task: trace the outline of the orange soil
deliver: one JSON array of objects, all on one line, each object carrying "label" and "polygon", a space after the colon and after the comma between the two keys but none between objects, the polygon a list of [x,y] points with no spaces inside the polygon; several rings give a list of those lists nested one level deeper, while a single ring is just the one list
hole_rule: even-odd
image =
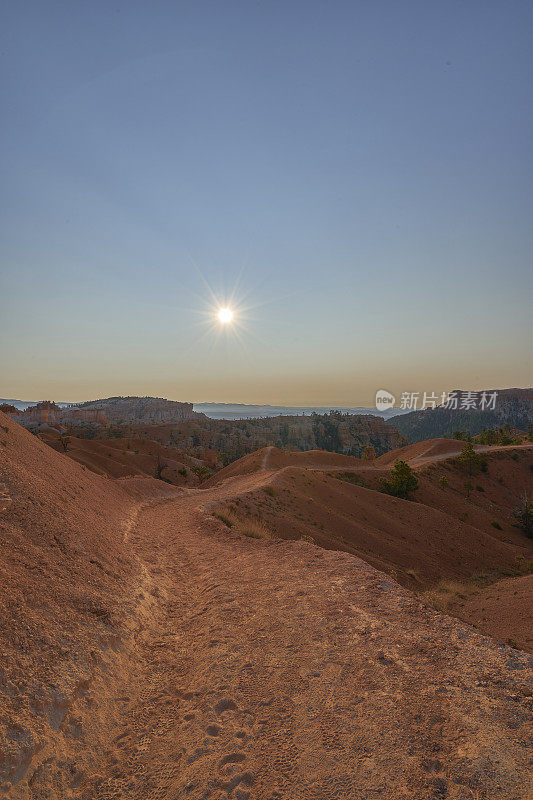
[{"label": "orange soil", "polygon": [[228,478],[249,474],[261,470],[277,470],[291,466],[295,467],[325,469],[329,467],[349,470],[360,469],[362,465],[367,465],[371,462],[361,460],[351,456],[327,452],[322,450],[296,451],[282,450],[273,446],[269,446],[244,456],[218,472],[201,485],[205,487],[213,486]]},{"label": "orange soil", "polygon": [[445,438],[437,438],[405,446],[388,452],[376,459],[374,463],[379,466],[384,466],[392,464],[399,459],[410,462],[414,459],[425,458],[433,458],[437,456],[451,457],[459,454],[464,447],[464,442]]},{"label": "orange soil", "polygon": [[[531,485],[532,448],[518,452],[517,461],[507,452],[487,453],[490,465],[488,473],[480,473],[472,480],[485,491],[474,490],[468,499],[464,488],[465,475],[451,463],[439,462],[418,472],[420,487],[415,495],[417,502],[398,499],[375,490],[381,488],[380,479],[388,474],[387,469],[379,469],[367,462],[320,451],[305,453],[285,453],[274,448],[267,448],[238,461],[213,476],[202,486],[212,486],[232,480],[237,476],[263,472],[266,481],[256,492],[233,498],[225,508],[243,517],[258,519],[277,537],[295,539],[304,538],[329,549],[342,550],[359,556],[378,568],[386,571],[408,588],[420,589],[445,578],[469,578],[472,574],[489,571],[496,574],[517,568],[517,556],[531,557],[531,543],[513,525],[511,511],[519,501],[521,493]],[[336,475],[345,471],[358,475],[365,483],[367,488],[339,480]],[[438,480],[445,474],[449,486],[444,490]],[[492,525],[493,520],[501,524],[501,532]]]},{"label": "orange soil", "polygon": [[[146,478],[105,480],[45,446],[0,414],[0,456],[2,495],[11,499],[0,515],[3,576],[0,611],[5,623],[0,633],[0,788],[9,800],[92,800],[170,798],[196,800],[344,800],[378,796],[384,800],[443,798],[454,800],[518,800],[527,797],[529,783],[527,741],[531,690],[525,684],[532,665],[529,656],[496,643],[460,622],[425,607],[411,592],[349,553],[326,551],[306,542],[256,541],[236,535],[208,514],[214,507],[227,505],[236,497],[253,497],[264,487],[302,471],[294,466],[277,474],[264,466],[205,489],[176,489]],[[303,477],[320,483],[325,477],[312,471]]]},{"label": "orange soil", "polygon": [[533,574],[499,580],[452,606],[451,610],[453,614],[502,641],[529,652],[533,652]]},{"label": "orange soil", "polygon": [[[75,461],[86,466],[98,474],[116,478],[137,475],[148,477],[154,477],[159,466],[162,466],[161,475],[162,479],[179,486],[197,486],[201,481],[191,468],[205,466],[214,467],[216,463],[216,454],[209,452],[205,453],[203,458],[196,458],[181,450],[171,447],[164,447],[160,443],[147,438],[132,436],[102,440],[77,438],[69,435],[66,454]],[[56,430],[51,429],[40,434],[40,438],[59,452],[64,452],[59,434]],[[181,474],[180,471],[186,470],[186,475]]]},{"label": "orange soil", "polygon": [[[411,454],[411,464],[417,469],[419,488],[415,494],[416,502],[401,500],[376,491],[381,489],[380,479],[388,474],[389,467],[378,468],[373,464],[352,459],[352,469],[347,469],[346,458],[340,458],[341,466],[335,466],[335,454],[318,452],[307,458],[308,468],[286,467],[298,454],[287,454],[269,448],[244,458],[212,477],[205,485],[225,483],[229,473],[245,475],[263,469],[265,481],[259,490],[232,497],[230,502],[214,510],[228,520],[256,521],[274,536],[286,539],[304,539],[328,549],[344,551],[358,556],[414,591],[421,592],[443,580],[467,581],[484,575],[484,580],[495,580],[503,574],[517,574],[533,556],[533,544],[514,526],[512,513],[524,492],[531,492],[533,447],[490,448],[485,452],[489,469],[471,477],[475,488],[467,499],[464,485],[467,475],[451,461],[440,458],[445,448],[437,448],[435,462],[415,460],[430,448],[421,442]],[[523,636],[525,610],[515,617],[510,596],[510,606],[501,609],[501,620],[488,614],[483,620],[466,605],[458,615],[498,639],[518,641],[529,651],[532,645]],[[366,488],[337,479],[339,472],[355,473],[366,483]],[[449,485],[444,488],[439,480],[445,477]]]}]

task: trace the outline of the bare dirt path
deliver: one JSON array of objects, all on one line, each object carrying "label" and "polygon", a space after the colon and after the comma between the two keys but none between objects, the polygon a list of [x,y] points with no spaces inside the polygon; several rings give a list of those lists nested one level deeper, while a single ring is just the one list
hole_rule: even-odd
[{"label": "bare dirt path", "polygon": [[261,463],[261,469],[265,472],[268,468],[268,464],[269,458],[274,448],[271,446],[265,448],[265,450]]},{"label": "bare dirt path", "polygon": [[[395,461],[387,464],[373,461],[359,463],[353,470],[345,465],[341,466],[328,466],[310,463],[295,465],[303,469],[328,472],[372,471],[377,470],[381,471],[393,469]],[[422,455],[409,458],[404,459],[412,468],[429,466],[434,463],[453,459],[460,455],[460,450],[456,453],[444,453],[427,455]],[[495,445],[474,445],[475,452],[483,453],[488,452],[502,452],[520,450],[533,450],[533,443],[525,443],[525,444],[505,446]],[[270,453],[265,453],[263,457],[262,469],[266,469]],[[402,458],[399,454],[397,458]]]},{"label": "bare dirt path", "polygon": [[[527,449],[532,450],[533,448],[533,443],[523,443],[525,444],[503,446],[499,445],[474,445],[475,452],[483,453],[486,452],[502,452]],[[435,455],[418,457],[407,460],[411,466],[423,465],[426,466],[432,463],[441,461],[456,457],[456,456],[445,453]]]},{"label": "bare dirt path", "polygon": [[211,504],[260,485],[269,476],[262,473],[227,480],[209,490],[186,490],[174,500],[143,507],[128,529],[128,540],[140,563],[132,673],[123,694],[115,738],[90,793],[80,789],[79,797],[103,799],[160,800],[336,800],[379,797],[394,800],[527,798],[527,655],[499,646],[463,624],[425,608],[412,595],[362,561],[347,554],[325,551],[304,542],[257,541],[233,536],[205,514]]}]

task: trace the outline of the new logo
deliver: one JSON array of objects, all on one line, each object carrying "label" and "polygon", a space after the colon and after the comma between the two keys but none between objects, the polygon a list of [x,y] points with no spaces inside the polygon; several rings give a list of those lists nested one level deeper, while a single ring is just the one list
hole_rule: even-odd
[{"label": "new logo", "polygon": [[388,410],[393,407],[395,403],[395,399],[394,395],[383,389],[381,389],[376,392],[375,403],[376,408],[380,411],[384,411]]}]

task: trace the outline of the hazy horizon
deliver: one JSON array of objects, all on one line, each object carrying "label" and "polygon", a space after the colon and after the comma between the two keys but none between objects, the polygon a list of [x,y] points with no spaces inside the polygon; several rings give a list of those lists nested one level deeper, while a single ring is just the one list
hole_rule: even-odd
[{"label": "hazy horizon", "polygon": [[[264,5],[231,2],[80,4],[74,13],[61,2],[5,3],[1,53],[3,103],[0,274],[0,314],[4,346],[0,362],[0,393],[19,398],[47,397],[67,402],[119,395],[152,395],[192,402],[231,402],[293,406],[372,406],[378,388],[394,393],[532,386],[532,206],[531,199],[533,116],[529,96],[533,57],[530,45],[533,6],[529,3],[406,2],[363,5],[346,2],[276,2]],[[218,306],[232,306],[236,323],[222,327],[215,318]]]}]

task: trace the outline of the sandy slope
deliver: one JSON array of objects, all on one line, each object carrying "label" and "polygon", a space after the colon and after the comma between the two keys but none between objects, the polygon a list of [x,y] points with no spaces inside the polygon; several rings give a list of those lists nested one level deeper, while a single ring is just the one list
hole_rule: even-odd
[{"label": "sandy slope", "polygon": [[[518,503],[522,492],[532,485],[530,465],[533,448],[489,453],[489,470],[474,477],[475,483],[482,491],[475,489],[467,499],[464,487],[465,474],[451,464],[437,460],[433,469],[426,463],[418,468],[420,486],[412,503],[375,490],[381,488],[380,479],[388,474],[389,466],[379,468],[366,462],[319,451],[304,453],[285,453],[271,447],[241,459],[210,478],[203,486],[225,485],[238,477],[262,473],[265,479],[256,491],[240,494],[236,491],[228,504],[217,509],[221,513],[260,521],[274,536],[293,539],[304,538],[329,549],[344,550],[386,571],[408,588],[421,589],[444,579],[464,579],[481,572],[499,573],[517,568],[517,557],[532,558],[531,542],[513,526],[512,510]],[[344,472],[364,481],[364,487],[338,479]],[[446,489],[439,483],[442,476],[446,476]],[[492,526],[496,520],[501,528]]]},{"label": "sandy slope", "polygon": [[[134,435],[107,439],[84,439],[70,435],[63,438],[67,447],[66,453],[70,458],[100,475],[114,478],[138,475],[146,477],[154,477],[160,471],[163,479],[175,485],[194,486],[200,484],[200,479],[191,468],[200,466],[215,467],[217,455],[213,452],[204,452],[201,458],[197,458],[182,450],[172,447],[166,447],[155,441]],[[57,430],[50,428],[39,431],[39,437],[45,442],[59,452],[64,453],[61,436]]]},{"label": "sandy slope", "polygon": [[[408,593],[359,560],[343,554],[322,551],[305,543],[268,543],[228,537],[206,521],[200,508],[236,489],[228,486],[203,492],[191,491],[183,499],[144,511],[131,538],[144,566],[145,591],[158,590],[137,642],[139,671],[122,715],[96,797],[279,798],[283,800],[368,797],[413,798],[525,797],[526,671],[527,657],[496,645],[461,624],[424,608]],[[252,488],[257,478],[248,478],[241,489]]]},{"label": "sandy slope", "polygon": [[[10,423],[6,444],[0,444],[4,485],[13,502],[2,514],[2,558],[9,556],[4,544],[15,529],[32,538],[31,548],[20,545],[17,569],[6,571],[4,600],[16,591],[22,573],[27,592],[17,600],[21,613],[9,631],[9,659],[1,664],[0,769],[3,775],[2,790],[7,798],[161,799],[222,800],[346,800],[378,797],[393,800],[526,798],[528,790],[527,738],[531,703],[531,658],[494,642],[464,624],[426,608],[407,590],[353,555],[323,550],[305,542],[258,541],[235,536],[209,515],[211,509],[237,495],[254,494],[274,473],[268,469],[236,476],[208,489],[161,490],[142,479],[103,482],[55,452],[52,457],[39,443]],[[71,560],[79,571],[92,555],[93,540],[83,522],[88,513],[103,569],[86,566],[86,582],[107,613],[106,618],[69,606],[70,597],[84,584],[82,571],[69,574]],[[64,554],[48,552],[49,533],[58,536],[53,514],[59,512],[69,548]],[[41,634],[25,640],[26,621],[44,619]],[[67,499],[80,481],[79,505]],[[57,604],[47,616],[47,603],[57,590]],[[24,448],[23,463],[17,462],[17,447]],[[56,589],[48,587],[53,568]],[[46,480],[34,487],[41,470]],[[38,514],[25,512],[34,503]]]},{"label": "sandy slope", "polygon": [[474,624],[481,630],[490,631],[491,635],[498,637],[501,641],[510,641],[521,649],[533,652],[533,574],[503,579],[477,591],[463,601],[459,600],[450,610],[453,614]]}]

